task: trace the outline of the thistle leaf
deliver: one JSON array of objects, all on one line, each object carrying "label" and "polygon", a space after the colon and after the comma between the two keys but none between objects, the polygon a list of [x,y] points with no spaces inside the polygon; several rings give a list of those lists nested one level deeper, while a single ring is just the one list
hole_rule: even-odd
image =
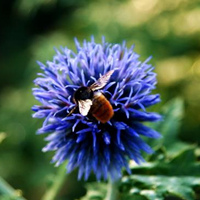
[{"label": "thistle leaf", "polygon": [[189,176],[182,176],[178,177],[172,176],[170,177],[162,175],[153,176],[141,175],[132,175],[130,176],[124,177],[122,180],[121,186],[124,187],[123,184],[125,184],[127,189],[125,193],[131,193],[131,190],[136,188],[137,189],[137,193],[149,200],[162,199],[169,195],[177,197],[183,200],[194,200],[195,198],[195,194],[193,190],[194,187],[200,186],[200,178],[193,177]]}]

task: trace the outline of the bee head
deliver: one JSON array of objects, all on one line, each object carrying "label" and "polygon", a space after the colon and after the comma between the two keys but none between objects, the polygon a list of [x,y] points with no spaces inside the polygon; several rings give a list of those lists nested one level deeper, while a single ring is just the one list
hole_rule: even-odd
[{"label": "bee head", "polygon": [[77,89],[74,94],[74,98],[76,101],[81,100],[92,99],[94,94],[94,92],[88,87],[81,87]]}]

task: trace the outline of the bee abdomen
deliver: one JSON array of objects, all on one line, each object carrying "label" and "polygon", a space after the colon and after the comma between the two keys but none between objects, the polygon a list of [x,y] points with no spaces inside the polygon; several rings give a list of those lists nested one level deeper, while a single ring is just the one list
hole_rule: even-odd
[{"label": "bee abdomen", "polygon": [[112,118],[114,114],[112,106],[108,100],[103,96],[105,95],[99,94],[95,96],[94,97],[93,102],[90,112],[91,110],[92,115],[98,120],[102,122],[100,123],[106,123],[108,121]]}]

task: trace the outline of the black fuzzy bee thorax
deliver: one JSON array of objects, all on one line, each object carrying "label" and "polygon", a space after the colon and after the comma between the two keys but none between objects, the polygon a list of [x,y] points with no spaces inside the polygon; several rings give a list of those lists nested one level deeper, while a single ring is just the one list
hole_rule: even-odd
[{"label": "black fuzzy bee thorax", "polygon": [[76,101],[81,100],[92,99],[94,95],[94,92],[88,87],[81,87],[77,89],[74,94],[74,98]]}]

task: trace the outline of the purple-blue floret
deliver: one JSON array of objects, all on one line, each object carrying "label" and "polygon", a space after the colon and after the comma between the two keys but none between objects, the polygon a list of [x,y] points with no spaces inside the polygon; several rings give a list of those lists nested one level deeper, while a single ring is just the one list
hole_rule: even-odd
[{"label": "purple-blue floret", "polygon": [[[143,62],[139,61],[139,55],[133,51],[133,46],[127,49],[125,41],[122,45],[106,43],[104,37],[101,43],[95,43],[93,37],[90,42],[84,41],[82,47],[76,38],[75,40],[76,53],[66,47],[57,50],[52,62],[48,61],[45,65],[38,61],[38,63],[42,71],[35,80],[34,82],[37,87],[33,89],[33,94],[40,104],[32,107],[34,112],[33,117],[38,118],[45,118],[42,127],[38,130],[38,134],[47,134],[46,140],[47,144],[43,149],[44,152],[49,151],[56,151],[52,161],[58,166],[68,159],[67,172],[71,172],[75,168],[79,168],[78,175],[79,180],[83,176],[86,181],[92,171],[99,181],[102,177],[106,180],[109,176],[113,180],[120,179],[122,168],[125,168],[130,174],[129,161],[132,160],[139,164],[143,159],[140,152],[152,153],[152,149],[143,141],[142,137],[159,138],[160,134],[154,130],[143,124],[143,122],[153,122],[162,119],[159,114],[152,112],[147,112],[146,108],[160,102],[159,94],[152,94],[156,84],[156,73],[153,71],[154,67],[148,63],[150,58]],[[115,70],[108,83],[101,91],[112,105],[114,112],[113,118],[105,124],[101,123],[93,117],[89,116],[82,116],[77,109],[70,115],[67,114],[73,109],[76,104],[73,99],[74,92],[80,87],[84,86],[88,87],[96,81],[110,70]]]}]

